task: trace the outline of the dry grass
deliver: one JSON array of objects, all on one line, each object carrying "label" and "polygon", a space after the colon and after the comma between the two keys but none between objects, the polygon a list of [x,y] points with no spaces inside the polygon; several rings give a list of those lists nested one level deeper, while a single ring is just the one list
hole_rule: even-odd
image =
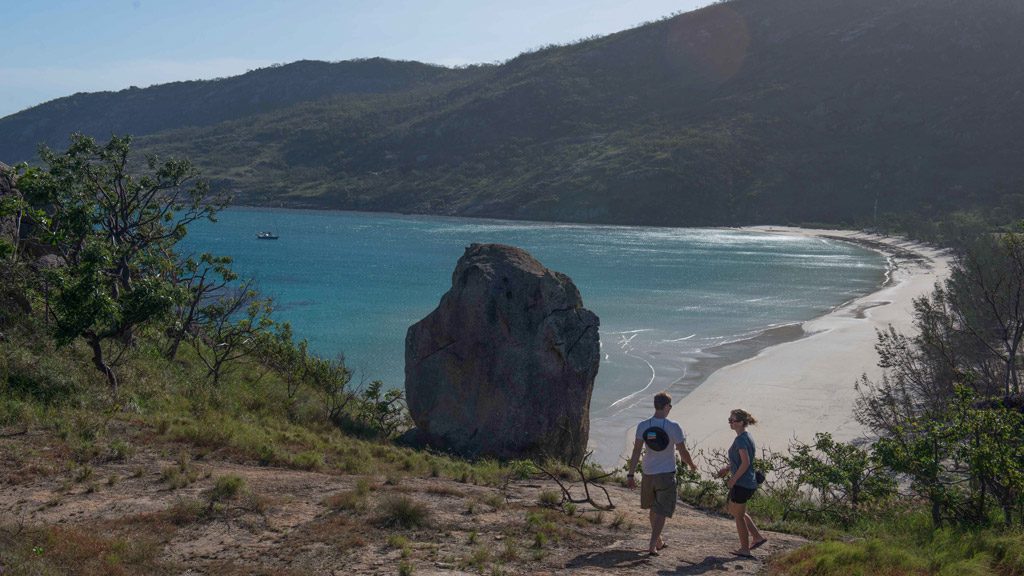
[{"label": "dry grass", "polygon": [[429,494],[439,496],[460,498],[465,496],[465,492],[458,487],[447,484],[431,484],[426,491]]},{"label": "dry grass", "polygon": [[350,490],[337,493],[328,497],[323,500],[323,504],[330,509],[334,511],[363,512],[366,508],[367,504],[367,498],[354,490]]},{"label": "dry grass", "polygon": [[117,576],[133,574],[151,574],[156,576],[176,573],[174,567],[157,561],[162,547],[159,542],[143,534],[132,538],[106,537],[96,531],[82,528],[55,526],[43,529],[22,529],[7,527],[0,529],[0,549],[3,559],[10,571],[4,574],[73,574],[81,576]]},{"label": "dry grass", "polygon": [[415,528],[425,526],[431,516],[429,508],[424,504],[404,495],[388,495],[381,501],[377,519],[379,525],[386,528]]}]

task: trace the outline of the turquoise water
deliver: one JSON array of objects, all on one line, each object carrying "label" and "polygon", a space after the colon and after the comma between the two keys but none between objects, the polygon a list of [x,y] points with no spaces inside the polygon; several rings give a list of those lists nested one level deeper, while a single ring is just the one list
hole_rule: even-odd
[{"label": "turquoise water", "polygon": [[[879,286],[885,276],[884,256],[849,244],[823,239],[721,229],[677,229],[554,224],[341,212],[234,208],[221,213],[217,224],[194,225],[182,248],[232,256],[237,273],[256,279],[260,290],[276,299],[278,320],[290,320],[298,336],[306,338],[319,354],[332,357],[343,353],[357,380],[382,380],[390,387],[404,386],[404,339],[407,328],[433,310],[449,287],[456,261],[470,243],[498,242],[523,247],[546,266],[569,275],[579,287],[585,305],[601,319],[602,359],[592,402],[592,419],[605,420],[659,389],[682,389],[696,362],[716,345],[748,339],[770,328],[806,321]],[[266,230],[278,233],[280,240],[255,240],[255,233]]]}]

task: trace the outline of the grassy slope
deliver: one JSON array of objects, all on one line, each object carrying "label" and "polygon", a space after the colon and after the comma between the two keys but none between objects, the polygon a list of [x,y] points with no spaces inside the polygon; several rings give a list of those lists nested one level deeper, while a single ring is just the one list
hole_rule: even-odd
[{"label": "grassy slope", "polygon": [[[12,491],[27,485],[29,494],[54,493],[37,513],[63,519],[65,507],[93,498],[118,502],[115,493],[140,499],[132,514],[85,516],[70,525],[0,517],[0,552],[10,573],[165,574],[202,561],[181,551],[182,539],[232,522],[255,534],[289,507],[321,510],[285,532],[282,556],[270,555],[257,566],[241,557],[225,560],[221,549],[219,571],[287,574],[294,562],[316,562],[301,551],[317,542],[328,542],[327,556],[340,563],[385,552],[391,570],[437,562],[481,573],[530,573],[547,565],[591,556],[585,550],[621,539],[643,540],[643,519],[628,501],[623,512],[565,515],[538,508],[535,503],[559,500],[553,484],[527,482],[525,487],[507,488],[523,471],[491,462],[473,463],[357,438],[322,423],[316,399],[305,390],[292,403],[276,376],[249,362],[234,369],[218,388],[212,388],[186,345],[179,361],[164,361],[150,337],[129,355],[121,371],[125,385],[118,403],[111,404],[102,378],[90,368],[84,348],[55,349],[33,329],[15,329],[0,344],[0,358],[6,385],[0,396],[0,428],[6,437],[0,448],[3,481]],[[1024,574],[1024,538],[1012,531],[932,532],[923,514],[887,512],[844,530],[825,521],[780,521],[772,499],[760,497],[751,508],[763,528],[808,534],[826,540],[775,559],[770,566],[771,574]],[[729,520],[709,520],[709,539],[726,548],[732,533]],[[777,555],[796,543],[775,534],[772,548]],[[485,530],[472,519],[481,513],[498,528]],[[229,549],[249,550],[243,530]],[[443,514],[454,505],[468,509],[449,518]],[[457,539],[459,546],[438,548],[438,544]],[[701,543],[691,542],[681,552],[700,549]],[[438,539],[439,524],[450,535]],[[622,575],[623,564],[607,566]],[[696,517],[678,522],[704,522]],[[366,526],[376,527],[368,538]]]}]

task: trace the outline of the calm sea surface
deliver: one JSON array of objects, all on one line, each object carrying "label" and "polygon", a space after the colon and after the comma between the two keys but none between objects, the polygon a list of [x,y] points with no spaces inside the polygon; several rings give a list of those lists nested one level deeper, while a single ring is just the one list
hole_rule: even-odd
[{"label": "calm sea surface", "polygon": [[[595,312],[601,320],[602,359],[592,402],[592,421],[607,426],[621,413],[663,388],[685,393],[693,367],[717,345],[745,340],[773,328],[812,319],[851,299],[873,291],[883,281],[886,263],[883,255],[844,243],[821,239],[722,229],[677,229],[536,223],[341,212],[235,208],[221,212],[218,223],[194,225],[181,248],[232,256],[237,273],[256,279],[261,290],[276,299],[277,319],[291,321],[297,336],[308,339],[314,351],[331,358],[342,352],[359,380],[383,380],[388,387],[404,386],[404,339],[407,328],[433,310],[449,287],[455,263],[469,244],[495,242],[523,247],[546,266],[569,275],[580,289],[585,306]],[[256,240],[255,233],[266,230],[279,234],[280,240]]]}]

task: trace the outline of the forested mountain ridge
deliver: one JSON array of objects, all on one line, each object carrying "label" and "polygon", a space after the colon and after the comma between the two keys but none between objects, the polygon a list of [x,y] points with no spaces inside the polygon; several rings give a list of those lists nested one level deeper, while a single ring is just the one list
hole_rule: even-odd
[{"label": "forested mountain ridge", "polygon": [[[501,65],[449,71],[433,68],[439,79],[384,93],[340,93],[218,123],[163,130],[138,140],[145,151],[193,158],[213,181],[245,203],[577,221],[677,225],[792,223],[868,224],[892,218],[931,218],[964,208],[1024,216],[1024,66],[1019,63],[1024,50],[1024,2],[1006,0],[733,0],[608,36],[522,55]],[[10,136],[5,124],[18,114],[0,121],[0,143]]]},{"label": "forested mountain ridge", "polygon": [[52,147],[66,146],[70,132],[81,132],[101,138],[114,134],[144,135],[185,126],[205,126],[288,107],[300,103],[346,94],[364,94],[396,92],[458,76],[468,72],[415,62],[403,62],[374,58],[341,62],[301,61],[254,70],[238,76],[218,79],[176,82],[143,88],[134,87],[116,92],[79,93],[51,101],[0,119],[0,157],[18,161],[32,158],[40,142]]}]

